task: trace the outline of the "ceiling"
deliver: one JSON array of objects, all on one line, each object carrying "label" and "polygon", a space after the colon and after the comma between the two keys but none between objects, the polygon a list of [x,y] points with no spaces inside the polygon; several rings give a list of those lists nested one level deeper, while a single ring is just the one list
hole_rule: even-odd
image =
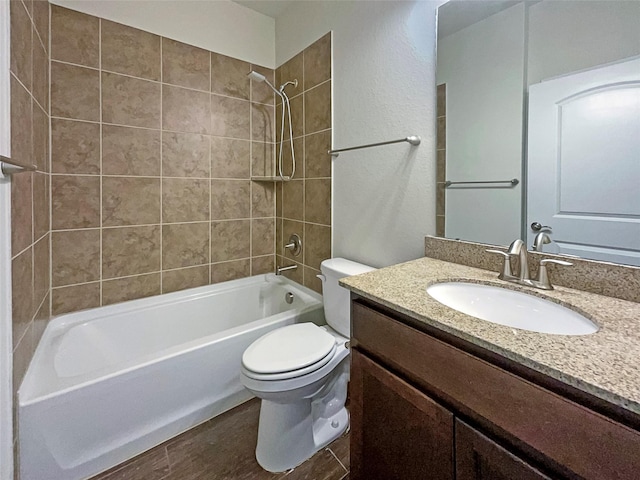
[{"label": "ceiling", "polygon": [[282,15],[286,10],[294,4],[299,2],[299,0],[232,0],[236,3],[260,13],[266,15],[275,19]]},{"label": "ceiling", "polygon": [[440,39],[457,32],[492,15],[521,2],[523,0],[452,0],[438,8],[438,38]]}]

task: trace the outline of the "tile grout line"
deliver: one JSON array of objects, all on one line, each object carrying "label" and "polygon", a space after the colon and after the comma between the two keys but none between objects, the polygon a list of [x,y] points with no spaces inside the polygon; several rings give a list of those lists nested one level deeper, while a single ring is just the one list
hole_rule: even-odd
[{"label": "tile grout line", "polygon": [[[212,270],[211,266],[213,238],[212,219],[212,198],[213,188],[212,184],[213,170],[213,145],[211,140],[211,136],[208,136],[208,140],[209,178],[208,183],[209,189],[208,204],[209,216],[208,235],[209,239],[208,246],[208,256],[209,260],[208,277],[208,284],[211,284],[211,280]],[[212,72],[212,52],[209,51],[209,90],[212,94],[213,73]],[[209,99],[209,126],[211,132],[213,122],[212,97],[210,94]]]},{"label": "tile grout line", "polygon": [[164,201],[163,196],[164,171],[163,166],[163,130],[164,126],[163,109],[163,103],[164,93],[162,80],[163,80],[164,67],[163,50],[164,37],[160,36],[160,43],[160,108],[160,189],[159,193],[160,197],[160,229],[159,248],[160,288],[160,294],[164,293],[163,279],[164,275],[162,274],[164,266],[163,257],[163,236],[164,230],[163,205]]},{"label": "tile grout line", "polygon": [[333,451],[330,446],[327,446],[326,448],[330,453],[337,461],[342,467],[345,471],[347,473],[349,473],[349,469],[347,469],[347,468]]},{"label": "tile grout line", "polygon": [[103,246],[103,225],[104,221],[103,214],[103,136],[103,125],[102,82],[102,74],[101,70],[102,66],[102,19],[99,17],[98,28],[98,50],[99,56],[98,61],[99,71],[98,69],[99,79],[99,109],[100,107],[99,118],[100,122],[99,127],[100,136],[99,143],[100,155],[99,153],[100,162],[99,166],[100,178],[99,197],[100,219],[100,242],[99,249],[100,253],[99,258],[99,290],[100,300],[99,304],[103,306],[103,257],[104,253]]},{"label": "tile grout line", "polygon": [[48,160],[48,176],[49,178],[47,195],[49,200],[48,209],[49,224],[48,228],[49,232],[49,247],[48,251],[49,259],[49,306],[48,317],[50,318],[52,314],[53,304],[53,292],[52,288],[53,276],[53,259],[52,250],[53,246],[52,213],[53,205],[51,176],[52,166],[52,133],[51,106],[51,86],[52,84],[51,71],[51,6],[47,1],[47,5],[48,53],[47,65],[48,69],[48,104],[49,108],[48,115]]}]

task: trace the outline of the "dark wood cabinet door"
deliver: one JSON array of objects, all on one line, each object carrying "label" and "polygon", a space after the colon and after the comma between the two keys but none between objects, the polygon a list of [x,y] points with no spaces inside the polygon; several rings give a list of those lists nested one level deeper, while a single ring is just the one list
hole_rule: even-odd
[{"label": "dark wood cabinet door", "polygon": [[548,477],[479,432],[456,418],[455,426],[456,480],[550,480]]},{"label": "dark wood cabinet door", "polygon": [[453,435],[454,423],[453,414],[439,405],[422,393],[354,349],[352,353],[351,388],[351,480],[450,480],[454,479],[453,456]]}]

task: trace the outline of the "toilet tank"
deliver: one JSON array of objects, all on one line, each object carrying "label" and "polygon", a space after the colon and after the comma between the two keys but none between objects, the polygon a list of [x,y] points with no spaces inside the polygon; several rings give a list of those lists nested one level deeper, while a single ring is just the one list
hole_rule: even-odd
[{"label": "toilet tank", "polygon": [[323,277],[323,296],[325,316],[328,325],[343,336],[350,337],[350,291],[338,285],[338,280],[344,277],[360,274],[375,270],[375,268],[342,258],[333,258],[325,260],[321,263],[321,270]]}]

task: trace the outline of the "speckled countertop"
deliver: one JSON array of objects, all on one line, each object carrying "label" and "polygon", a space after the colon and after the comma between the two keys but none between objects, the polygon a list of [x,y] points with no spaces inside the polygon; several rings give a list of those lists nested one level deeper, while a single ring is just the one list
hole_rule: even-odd
[{"label": "speckled countertop", "polygon": [[[385,268],[372,272],[342,279],[339,283],[355,293],[508,358],[519,363],[640,415],[640,304],[559,286],[552,291],[544,291],[508,283],[497,279],[498,273],[428,258],[421,259]],[[546,298],[574,309],[591,319],[599,326],[599,331],[591,335],[575,336],[545,334],[516,329],[477,319],[452,309],[440,303],[427,294],[426,289],[431,284],[455,280],[496,285]]]}]

